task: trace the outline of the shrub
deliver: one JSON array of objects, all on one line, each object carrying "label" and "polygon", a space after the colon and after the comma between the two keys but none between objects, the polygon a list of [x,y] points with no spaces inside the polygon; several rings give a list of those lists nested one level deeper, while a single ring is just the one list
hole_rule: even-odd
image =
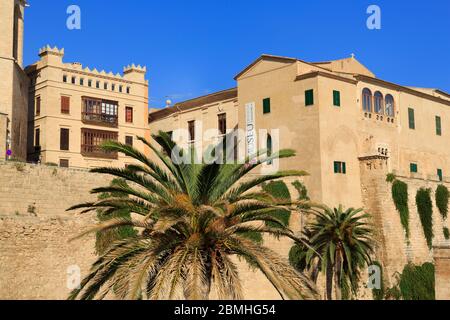
[{"label": "shrub", "polygon": [[446,186],[443,185],[439,185],[436,190],[435,198],[436,202],[436,205],[444,220],[447,218],[448,213],[449,195],[449,191]]},{"label": "shrub", "polygon": [[422,188],[417,191],[416,200],[417,207],[419,215],[427,243],[430,250],[432,247],[433,233],[432,210],[431,189]]},{"label": "shrub", "polygon": [[400,214],[401,223],[406,233],[406,238],[409,239],[409,233],[410,235],[409,226],[409,219],[408,196],[408,185],[400,180],[394,180],[392,187],[392,196],[395,206],[397,210]]},{"label": "shrub", "polygon": [[386,181],[390,183],[394,182],[396,179],[396,175],[392,173],[388,173],[390,174],[387,174]]}]

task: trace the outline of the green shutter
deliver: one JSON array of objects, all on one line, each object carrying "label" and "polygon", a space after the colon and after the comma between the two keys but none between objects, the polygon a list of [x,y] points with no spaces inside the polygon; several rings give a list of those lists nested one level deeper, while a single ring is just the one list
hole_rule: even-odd
[{"label": "green shutter", "polygon": [[310,90],[305,91],[305,105],[307,106],[314,105],[314,92],[312,89]]},{"label": "green shutter", "polygon": [[408,110],[409,126],[410,129],[415,129],[415,118],[414,109],[410,108]]},{"label": "green shutter", "polygon": [[418,168],[417,164],[413,163],[411,163],[410,166],[410,172],[412,173],[416,173],[418,172]]},{"label": "green shutter", "polygon": [[439,178],[439,182],[440,180],[442,183],[443,179],[443,174],[442,169],[437,169],[437,174]]},{"label": "green shutter", "polygon": [[441,117],[437,116],[436,117],[436,134],[440,136],[442,135],[441,119]]},{"label": "green shutter", "polygon": [[263,113],[266,114],[271,112],[271,103],[270,98],[267,98],[263,100]]},{"label": "green shutter", "polygon": [[339,173],[339,162],[334,162],[334,173],[337,173],[335,174]]},{"label": "green shutter", "polygon": [[335,90],[333,92],[333,105],[336,106],[340,107],[340,92]]},{"label": "green shutter", "polygon": [[346,174],[346,163],[344,162],[342,162],[342,173],[345,174]]}]

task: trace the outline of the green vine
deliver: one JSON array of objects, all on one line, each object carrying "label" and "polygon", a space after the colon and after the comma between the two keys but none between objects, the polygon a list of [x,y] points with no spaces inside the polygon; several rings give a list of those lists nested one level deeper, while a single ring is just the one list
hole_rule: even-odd
[{"label": "green vine", "polygon": [[416,200],[417,207],[421,222],[427,242],[430,251],[432,247],[433,233],[432,208],[431,189],[422,188],[417,191]]},{"label": "green vine", "polygon": [[438,207],[440,213],[444,220],[446,220],[448,213],[449,195],[449,191],[446,186],[442,185],[439,185],[436,190],[435,198],[436,202],[436,206]]},{"label": "green vine", "polygon": [[392,173],[388,173],[390,174],[387,174],[386,181],[390,183],[394,182],[396,179],[396,175]]},{"label": "green vine", "polygon": [[386,292],[386,299],[397,300],[435,300],[435,266],[431,263],[426,263],[421,266],[418,266],[411,264],[406,265],[401,274],[397,274],[397,284],[390,288]]},{"label": "green vine", "polygon": [[392,185],[392,196],[395,206],[397,210],[400,214],[401,223],[406,233],[406,237],[409,241],[410,230],[409,229],[409,219],[408,196],[408,185],[400,180],[395,180]]},{"label": "green vine", "polygon": [[450,230],[446,227],[444,227],[443,230],[443,232],[445,240],[450,240]]}]

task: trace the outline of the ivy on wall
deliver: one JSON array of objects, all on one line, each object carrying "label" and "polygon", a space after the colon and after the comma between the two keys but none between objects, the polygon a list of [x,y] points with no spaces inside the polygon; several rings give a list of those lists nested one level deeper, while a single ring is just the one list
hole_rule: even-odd
[{"label": "ivy on wall", "polygon": [[397,284],[386,290],[385,299],[394,300],[435,300],[435,266],[431,263],[426,263],[421,266],[417,266],[413,264],[409,264],[405,266],[402,273],[397,275]]},{"label": "ivy on wall", "polygon": [[408,186],[405,182],[398,180],[394,180],[392,186],[392,196],[395,206],[397,210],[400,214],[401,223],[406,233],[406,237],[409,241],[410,230],[409,229],[409,218],[408,195]]},{"label": "ivy on wall", "polygon": [[416,200],[417,207],[419,215],[427,243],[427,244],[430,249],[432,248],[433,232],[432,210],[431,189],[422,188],[417,191]]},{"label": "ivy on wall", "polygon": [[444,227],[443,230],[443,232],[445,240],[450,240],[450,230],[446,227]]},{"label": "ivy on wall", "polygon": [[449,195],[449,191],[446,186],[442,185],[439,185],[436,190],[435,197],[436,205],[439,210],[440,213],[444,220],[447,218],[448,214]]}]

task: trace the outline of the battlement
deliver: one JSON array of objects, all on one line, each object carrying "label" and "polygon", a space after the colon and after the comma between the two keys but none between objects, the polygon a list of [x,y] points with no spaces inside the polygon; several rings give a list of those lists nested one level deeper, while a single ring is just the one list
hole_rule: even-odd
[{"label": "battlement", "polygon": [[39,56],[42,57],[46,55],[55,55],[61,57],[65,56],[64,55],[64,48],[60,49],[55,46],[56,47],[51,48],[50,45],[46,45],[46,46],[40,49],[39,52]]},{"label": "battlement", "polygon": [[148,71],[147,70],[146,66],[137,65],[139,66],[137,66],[134,64],[130,65],[129,65],[125,67],[124,68],[123,73],[126,74],[133,72],[135,72],[144,74]]}]

